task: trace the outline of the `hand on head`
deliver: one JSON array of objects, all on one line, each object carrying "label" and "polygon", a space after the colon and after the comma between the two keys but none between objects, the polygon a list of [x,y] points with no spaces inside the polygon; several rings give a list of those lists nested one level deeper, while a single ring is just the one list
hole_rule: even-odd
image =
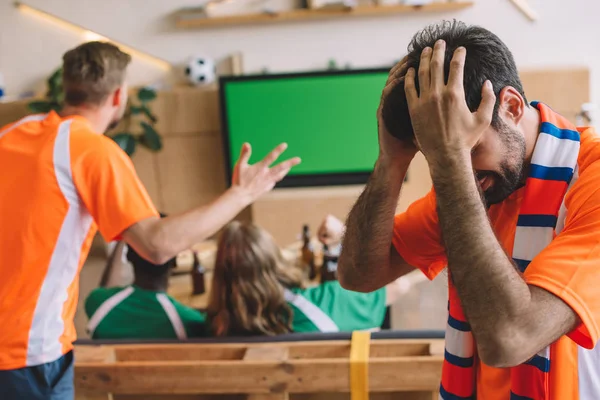
[{"label": "hand on head", "polygon": [[444,58],[447,44],[442,40],[437,40],[433,50],[427,46],[422,52],[418,74],[419,86],[419,93],[417,93],[415,82],[415,70],[411,67],[406,73],[404,86],[413,129],[418,146],[430,163],[434,158],[460,153],[469,153],[480,138],[485,129],[491,124],[495,102],[495,96],[492,85],[488,79],[483,86],[481,104],[476,112],[470,112],[466,102],[463,82],[466,51],[465,47],[460,47],[455,51],[451,61],[448,82],[444,81]]},{"label": "hand on head", "polygon": [[392,136],[387,129],[383,120],[382,111],[386,100],[396,86],[404,84],[405,75],[407,70],[407,56],[406,56],[392,68],[390,72],[381,97],[380,104],[377,111],[378,128],[378,132],[380,149],[380,153],[379,157],[388,162],[410,162],[418,150],[413,144],[403,142]]},{"label": "hand on head", "polygon": [[327,215],[322,222],[319,228],[317,233],[319,241],[325,245],[329,246],[337,244],[341,242],[345,227],[343,222],[331,215]]},{"label": "hand on head", "polygon": [[248,163],[252,152],[250,144],[246,143],[242,146],[240,157],[234,168],[232,182],[232,186],[241,189],[251,203],[265,193],[273,189],[276,183],[282,180],[289,172],[291,168],[301,162],[300,158],[296,157],[283,161],[272,167],[271,166],[287,148],[287,144],[283,143],[279,145],[273,150],[262,160],[252,165]]}]

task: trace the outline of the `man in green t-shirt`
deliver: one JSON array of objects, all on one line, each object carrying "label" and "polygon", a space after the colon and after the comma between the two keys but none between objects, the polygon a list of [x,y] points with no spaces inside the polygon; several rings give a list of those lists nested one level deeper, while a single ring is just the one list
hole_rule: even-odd
[{"label": "man in green t-shirt", "polygon": [[[92,291],[85,302],[85,310],[89,320],[87,328],[92,339],[147,339],[166,338],[185,339],[189,337],[203,336],[205,331],[205,317],[203,313],[183,305],[166,294],[170,270],[175,264],[175,258],[162,265],[156,265],[149,263],[130,247],[127,250],[127,258],[133,265],[135,278],[132,285],[125,287],[105,287],[114,262],[109,262],[101,283],[100,287]],[[120,256],[123,243],[119,243],[113,254]]]}]

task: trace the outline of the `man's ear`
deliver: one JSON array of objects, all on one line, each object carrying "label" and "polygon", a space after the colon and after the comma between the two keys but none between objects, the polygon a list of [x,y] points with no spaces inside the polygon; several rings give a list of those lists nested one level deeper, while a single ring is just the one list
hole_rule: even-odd
[{"label": "man's ear", "polygon": [[121,87],[120,87],[116,89],[112,96],[112,104],[114,107],[118,107],[121,105],[122,101],[122,92],[123,88]]},{"label": "man's ear", "polygon": [[499,104],[498,113],[501,118],[506,121],[511,121],[515,126],[519,124],[525,112],[525,108],[528,106],[525,100],[519,92],[518,90],[511,86],[505,86],[500,92],[498,97],[499,99]]}]

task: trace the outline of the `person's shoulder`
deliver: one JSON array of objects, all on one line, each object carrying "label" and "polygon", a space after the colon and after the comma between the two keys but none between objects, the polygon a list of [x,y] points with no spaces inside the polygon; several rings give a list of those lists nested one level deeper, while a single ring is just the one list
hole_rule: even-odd
[{"label": "person's shoulder", "polygon": [[357,297],[360,298],[372,296],[382,293],[385,294],[385,287],[369,292],[358,292],[346,289],[342,287],[338,280],[333,281],[329,281],[319,285],[322,289],[342,298],[353,298]]},{"label": "person's shoulder", "polygon": [[600,187],[598,183],[600,180],[600,137],[593,128],[581,129],[580,127],[581,139],[580,151],[578,159],[578,167],[565,200],[565,205],[572,215],[574,211],[585,207],[594,206],[597,202],[600,207]]},{"label": "person's shoulder", "polygon": [[85,120],[78,118],[72,118],[63,120],[63,122],[69,122],[69,130],[71,141],[86,141],[91,143],[95,143],[100,142],[103,135],[93,131],[90,126]]},{"label": "person's shoulder", "polygon": [[580,148],[577,162],[580,175],[597,162],[600,161],[600,136],[593,127],[585,127],[581,128],[577,128],[580,134]]},{"label": "person's shoulder", "polygon": [[120,291],[124,289],[123,287],[113,287],[107,288],[103,287],[99,287],[92,290],[85,300],[85,311],[89,318],[108,298],[109,298]]},{"label": "person's shoulder", "polygon": [[[30,129],[33,127],[39,127],[43,122],[46,126],[50,123],[49,114],[31,114],[23,117],[17,120],[12,121],[4,125],[0,125],[0,132],[4,133],[12,130],[25,129]],[[50,129],[55,128],[58,122],[55,120]]]},{"label": "person's shoulder", "polygon": [[[37,139],[43,140],[48,145],[52,145],[52,142],[45,140],[48,134],[52,135],[56,133],[62,120],[56,113],[49,113],[47,114],[35,114],[29,115],[3,126],[0,126],[0,138],[5,136],[10,139],[12,146],[24,140],[27,141],[22,143],[29,143],[29,141]],[[22,144],[25,146],[30,146],[27,144]],[[23,134],[18,134],[19,132]]]},{"label": "person's shoulder", "polygon": [[205,314],[200,311],[187,306],[181,303],[175,299],[168,295],[170,301],[171,301],[178,313],[184,323],[189,322],[205,322],[206,318]]},{"label": "person's shoulder", "polygon": [[409,205],[405,211],[400,213],[395,216],[395,225],[402,224],[412,221],[414,217],[419,217],[428,216],[437,215],[437,203],[435,190],[433,187],[423,196],[409,204]]},{"label": "person's shoulder", "polygon": [[317,297],[321,296],[325,291],[330,290],[328,289],[334,281],[327,281],[329,282],[320,283],[316,285],[312,285],[307,287],[298,287],[287,289],[291,292],[297,295],[300,295],[306,298],[310,298]]},{"label": "person's shoulder", "polygon": [[316,304],[318,304],[329,299],[334,299],[342,301],[349,300],[355,298],[363,298],[372,296],[379,292],[385,294],[385,288],[382,288],[376,291],[368,293],[363,293],[351,291],[343,288],[338,280],[333,280],[303,289],[296,289],[291,292],[301,295]]},{"label": "person's shoulder", "polygon": [[92,131],[88,124],[83,121],[75,119],[71,122],[70,135],[70,141],[73,155],[85,155],[97,157],[103,157],[117,155],[121,157],[124,153],[117,143],[108,136]]},{"label": "person's shoulder", "polygon": [[206,314],[195,309],[189,307],[168,296],[169,299],[174,306],[184,326],[189,337],[203,337],[210,336],[210,330],[207,321]]}]

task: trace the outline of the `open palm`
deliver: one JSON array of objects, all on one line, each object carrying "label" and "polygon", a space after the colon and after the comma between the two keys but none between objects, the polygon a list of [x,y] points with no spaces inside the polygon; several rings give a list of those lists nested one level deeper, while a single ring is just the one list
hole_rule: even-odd
[{"label": "open palm", "polygon": [[234,168],[232,180],[232,185],[241,189],[250,197],[250,201],[254,201],[267,192],[273,189],[276,183],[280,181],[289,173],[290,169],[301,162],[300,157],[294,157],[281,162],[275,166],[271,167],[287,148],[287,144],[283,143],[279,145],[273,150],[262,160],[252,165],[248,163],[251,156],[252,150],[250,144],[246,143],[242,146],[240,157]]}]

